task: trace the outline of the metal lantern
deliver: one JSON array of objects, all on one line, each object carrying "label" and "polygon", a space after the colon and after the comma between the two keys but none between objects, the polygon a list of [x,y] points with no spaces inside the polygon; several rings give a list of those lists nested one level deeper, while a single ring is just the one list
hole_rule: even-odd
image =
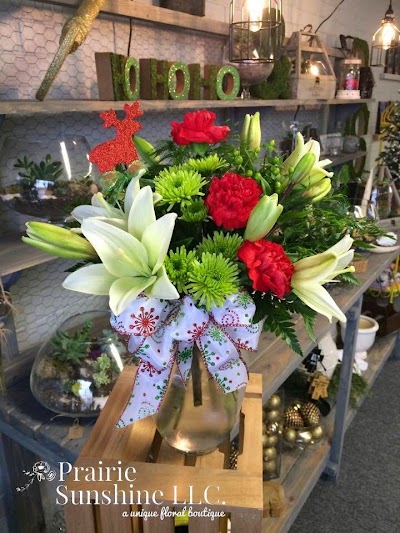
[{"label": "metal lantern", "polygon": [[284,35],[282,12],[282,0],[232,0],[230,6],[230,61],[235,62],[252,61],[272,63],[278,60],[280,56],[281,47]]},{"label": "metal lantern", "polygon": [[390,0],[389,8],[387,10],[379,28],[372,37],[372,44],[370,64],[372,66],[385,66],[391,62],[390,56],[395,52],[398,52],[400,45],[400,32],[395,23],[394,12],[392,8],[392,1]]},{"label": "metal lantern", "polygon": [[230,6],[230,25],[229,58],[231,62],[237,63],[243,87],[242,98],[250,98],[249,85],[261,82],[267,78],[272,71],[274,62],[279,61],[282,43],[284,38],[284,27],[282,13],[282,0],[232,0]]}]

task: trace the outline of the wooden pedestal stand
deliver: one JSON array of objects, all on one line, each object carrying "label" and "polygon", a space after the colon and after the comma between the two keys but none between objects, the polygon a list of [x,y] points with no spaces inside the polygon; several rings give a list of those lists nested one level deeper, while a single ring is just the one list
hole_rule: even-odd
[{"label": "wooden pedestal stand", "polygon": [[[118,504],[73,505],[70,492],[69,502],[65,507],[66,524],[68,533],[167,533],[174,531],[174,517],[159,519],[163,507],[179,511],[183,507],[201,512],[206,508],[215,512],[225,512],[225,517],[212,520],[208,517],[189,517],[189,532],[194,533],[214,533],[227,531],[227,517],[230,517],[232,533],[260,532],[263,512],[262,447],[261,439],[262,427],[262,384],[261,375],[251,374],[243,402],[239,432],[240,446],[236,470],[229,469],[230,442],[225,442],[220,449],[203,456],[186,455],[173,449],[161,439],[151,417],[139,421],[123,429],[116,429],[115,425],[130,395],[136,369],[128,366],[121,374],[75,465],[80,468],[93,467],[98,470],[100,461],[104,473],[106,467],[119,467],[123,477],[126,471],[130,480],[118,480],[118,471],[111,473],[111,481],[86,481],[82,470],[78,480],[74,480],[73,471],[67,479],[68,491],[96,491],[101,495],[102,491],[110,491],[114,502],[114,483],[120,492],[118,496]],[[150,496],[155,495],[157,504],[151,502],[143,505],[123,503],[122,490],[128,502],[132,490],[136,501],[138,490],[144,502],[146,490]],[[158,517],[144,520],[140,517],[129,515],[142,510],[158,513]]]}]

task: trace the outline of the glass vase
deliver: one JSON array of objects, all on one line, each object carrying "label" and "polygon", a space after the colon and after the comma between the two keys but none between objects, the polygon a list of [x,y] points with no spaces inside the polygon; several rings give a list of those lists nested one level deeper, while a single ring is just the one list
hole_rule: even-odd
[{"label": "glass vase", "polygon": [[34,398],[45,407],[57,413],[74,417],[97,416],[103,407],[124,365],[127,355],[125,346],[120,336],[110,328],[110,313],[102,311],[90,311],[72,317],[66,320],[40,348],[33,365],[30,378],[30,385]]},{"label": "glass vase", "polygon": [[75,206],[90,203],[91,196],[97,191],[97,172],[89,161],[90,146],[84,136],[64,136],[54,140],[44,140],[4,137],[0,139],[0,199],[4,204],[22,214],[40,218],[55,223],[61,223],[68,217]]},{"label": "glass vase", "polygon": [[186,387],[177,369],[174,369],[168,388],[158,413],[154,416],[158,431],[167,443],[174,448],[185,453],[194,454],[205,454],[214,450],[227,439],[238,418],[245,391],[245,387],[227,394],[222,389],[215,381],[206,368],[201,352],[196,346],[193,351],[193,357],[190,375]]}]

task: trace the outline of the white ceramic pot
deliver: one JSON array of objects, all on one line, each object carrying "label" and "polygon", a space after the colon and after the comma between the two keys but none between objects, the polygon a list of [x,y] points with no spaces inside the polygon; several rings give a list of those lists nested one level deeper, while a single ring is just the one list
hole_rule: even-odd
[{"label": "white ceramic pot", "polygon": [[[376,334],[379,328],[378,322],[372,318],[365,315],[360,315],[358,331],[357,332],[355,352],[365,352],[369,350],[372,346],[375,340]],[[343,342],[346,328],[346,324],[341,324],[341,333]]]}]

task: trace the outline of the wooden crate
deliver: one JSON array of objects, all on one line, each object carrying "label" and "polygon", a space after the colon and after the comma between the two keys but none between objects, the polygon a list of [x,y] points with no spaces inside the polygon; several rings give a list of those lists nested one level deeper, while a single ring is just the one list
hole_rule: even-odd
[{"label": "wooden crate", "polygon": [[[115,425],[130,395],[136,369],[128,366],[121,374],[75,465],[79,468],[98,468],[101,460],[103,468],[120,466],[122,473],[129,467],[135,467],[134,483],[113,472],[109,481],[74,479],[72,472],[67,479],[67,491],[96,491],[113,490],[113,483],[129,497],[129,491],[139,491],[143,501],[147,491],[150,496],[156,494],[156,504],[142,501],[142,507],[138,504],[137,497],[131,499],[136,503],[124,502],[120,491],[117,505],[97,504],[73,505],[72,492],[68,492],[70,502],[64,507],[68,533],[134,533],[139,532],[164,533],[174,531],[174,516],[162,520],[158,517],[145,520],[137,516],[123,517],[122,513],[134,513],[141,509],[160,513],[164,506],[179,511],[184,506],[195,511],[203,511],[207,508],[215,512],[224,512],[227,516],[212,521],[209,517],[189,517],[189,532],[194,533],[210,532],[214,533],[227,531],[228,516],[232,532],[260,532],[263,512],[262,445],[261,441],[262,425],[262,384],[261,375],[251,373],[241,412],[239,436],[239,453],[236,470],[229,469],[230,442],[225,442],[218,450],[202,456],[186,455],[172,448],[160,438],[151,416],[122,429],[117,429]],[[208,486],[208,502],[204,501]],[[132,470],[128,477],[132,478]]]}]

